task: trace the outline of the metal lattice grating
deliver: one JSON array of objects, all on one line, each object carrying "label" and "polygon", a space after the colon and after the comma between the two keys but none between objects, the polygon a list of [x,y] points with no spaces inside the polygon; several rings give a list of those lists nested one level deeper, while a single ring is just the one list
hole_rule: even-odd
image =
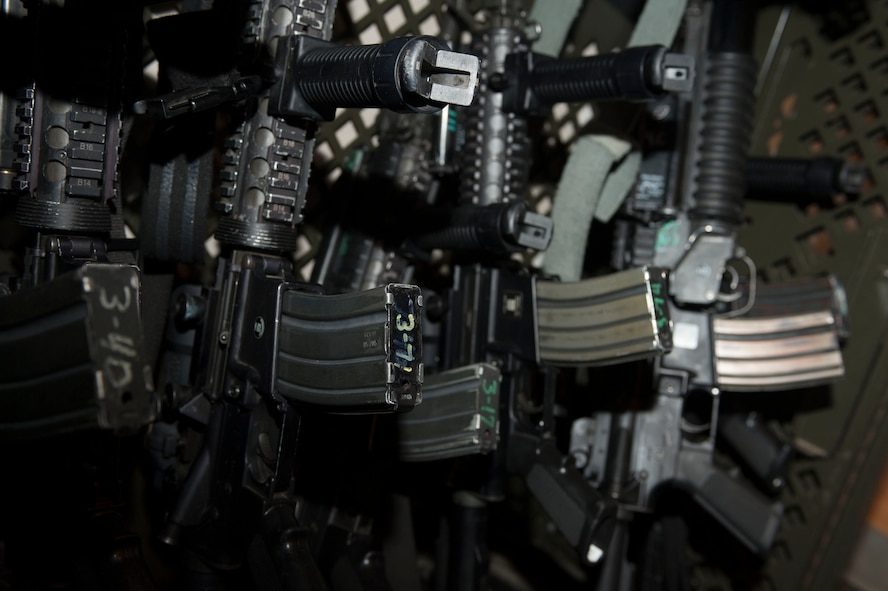
[{"label": "metal lattice grating", "polygon": [[888,185],[888,132],[881,116],[888,111],[888,60],[885,43],[888,38],[888,3],[884,2],[851,3],[841,19],[814,16],[797,7],[770,7],[760,17],[759,59],[763,71],[753,146],[753,154],[792,157],[837,156],[868,166],[870,174],[863,194],[856,201],[840,194],[830,207],[788,205],[750,201],[747,208],[748,221],[740,240],[768,280],[833,273],[844,283],[848,293],[852,333],[845,350],[847,377],[827,391],[810,392],[802,402],[809,407],[781,427],[804,447],[825,457],[801,459],[794,464],[788,487],[781,499],[787,509],[760,589],[833,589],[840,580],[882,469],[888,440],[884,423],[888,417],[884,341],[888,320],[885,273],[888,268],[888,220],[883,192]]}]

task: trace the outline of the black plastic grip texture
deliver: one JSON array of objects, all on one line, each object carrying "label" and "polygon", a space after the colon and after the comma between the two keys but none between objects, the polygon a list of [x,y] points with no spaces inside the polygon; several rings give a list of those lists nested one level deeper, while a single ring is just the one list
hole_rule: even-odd
[{"label": "black plastic grip texture", "polygon": [[652,70],[666,50],[660,46],[629,48],[624,51],[591,57],[561,60],[542,61],[535,66],[530,79],[531,89],[541,104],[553,104],[557,102],[566,102],[596,100],[647,100],[657,95],[653,86]]},{"label": "black plastic grip texture", "polygon": [[294,66],[297,86],[304,100],[321,113],[340,107],[381,107],[400,112],[435,112],[441,107],[418,89],[423,79],[429,75],[426,70],[438,51],[448,51],[449,47],[441,40],[429,36],[397,37],[381,45],[359,46],[334,46],[313,48],[298,56]]},{"label": "black plastic grip texture", "polygon": [[343,107],[366,106],[374,106],[376,93],[375,94],[373,75],[373,63],[380,54],[382,45],[371,45],[367,46],[348,46],[317,49],[309,52],[299,61],[300,73],[298,85],[306,100],[313,105],[325,105],[330,104]]},{"label": "black plastic grip texture", "polygon": [[749,193],[760,192],[770,194],[804,195],[815,197],[826,197],[842,191],[841,174],[845,161],[835,158],[821,157],[812,159],[794,158],[750,158],[747,164],[747,189]]},{"label": "black plastic grip texture", "polygon": [[716,221],[736,226],[743,222],[743,198],[746,192],[746,164],[755,104],[754,88],[756,76],[755,62],[749,54],[722,52],[708,55],[702,95],[702,117],[695,175],[694,205],[690,212],[690,218],[703,222]]},{"label": "black plastic grip texture", "polygon": [[510,250],[506,233],[507,219],[515,208],[523,209],[523,203],[505,203],[486,206],[475,206],[469,205],[456,208],[451,213],[448,226],[423,236],[417,242],[422,248],[438,248],[465,251],[485,251],[495,253],[504,253]]}]

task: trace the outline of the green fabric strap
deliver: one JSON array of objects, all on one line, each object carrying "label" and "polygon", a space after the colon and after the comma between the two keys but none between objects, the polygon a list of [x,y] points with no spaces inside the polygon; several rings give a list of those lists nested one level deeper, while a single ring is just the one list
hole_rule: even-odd
[{"label": "green fabric strap", "polygon": [[[616,213],[635,182],[641,161],[641,154],[630,151],[630,144],[614,137],[601,135],[580,136],[575,142],[561,177],[554,200],[552,214],[554,229],[553,239],[545,255],[543,268],[546,273],[558,275],[564,281],[577,281],[581,278],[585,246],[592,219],[607,223]],[[646,3],[627,46],[659,44],[670,47],[684,15],[687,0],[651,0]],[[538,22],[544,23],[546,18],[554,19],[553,13],[566,14],[562,2],[546,2],[539,0],[534,7],[534,15],[539,13]],[[558,22],[570,23],[568,19],[561,18]],[[564,41],[563,36],[559,41],[558,50]],[[543,25],[544,38],[547,28]]]},{"label": "green fabric strap", "polygon": [[618,210],[634,184],[641,164],[641,153],[634,151],[628,154],[624,159],[613,167],[604,185],[595,214],[595,219],[604,223],[608,222]]},{"label": "green fabric strap", "polygon": [[681,23],[686,8],[687,0],[648,0],[645,5],[627,46],[631,47],[658,44],[668,47],[672,45],[675,35]]},{"label": "green fabric strap", "polygon": [[533,48],[534,52],[556,57],[560,54],[569,30],[582,4],[582,0],[536,0],[528,20],[538,23],[541,29],[541,37],[534,42]]},{"label": "green fabric strap", "polygon": [[551,243],[545,254],[543,269],[547,273],[557,275],[564,281],[576,281],[580,279],[590,223],[593,217],[608,219],[616,210],[635,178],[640,158],[627,156],[631,144],[607,135],[580,136],[575,142],[565,167],[555,195],[552,216],[555,229]]}]

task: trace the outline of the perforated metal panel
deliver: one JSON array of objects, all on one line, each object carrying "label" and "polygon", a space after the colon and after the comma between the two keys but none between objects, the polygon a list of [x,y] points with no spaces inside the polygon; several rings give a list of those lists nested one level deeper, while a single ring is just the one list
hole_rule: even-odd
[{"label": "perforated metal panel", "polygon": [[791,402],[797,411],[794,419],[781,427],[813,456],[795,462],[783,502],[787,505],[783,522],[760,589],[834,589],[854,547],[870,499],[885,465],[888,446],[888,357],[884,346],[888,319],[888,225],[884,192],[888,185],[888,135],[882,115],[888,113],[888,2],[853,2],[832,13],[814,16],[797,7],[770,7],[760,17],[758,56],[762,69],[757,118],[752,150],[755,155],[811,157],[831,154],[868,167],[871,173],[862,196],[854,200],[839,195],[830,208],[811,204],[801,206],[750,201],[747,206],[748,225],[742,231],[741,242],[768,280],[835,273],[846,287],[853,331],[845,349],[846,378],[831,388],[808,392]]}]

